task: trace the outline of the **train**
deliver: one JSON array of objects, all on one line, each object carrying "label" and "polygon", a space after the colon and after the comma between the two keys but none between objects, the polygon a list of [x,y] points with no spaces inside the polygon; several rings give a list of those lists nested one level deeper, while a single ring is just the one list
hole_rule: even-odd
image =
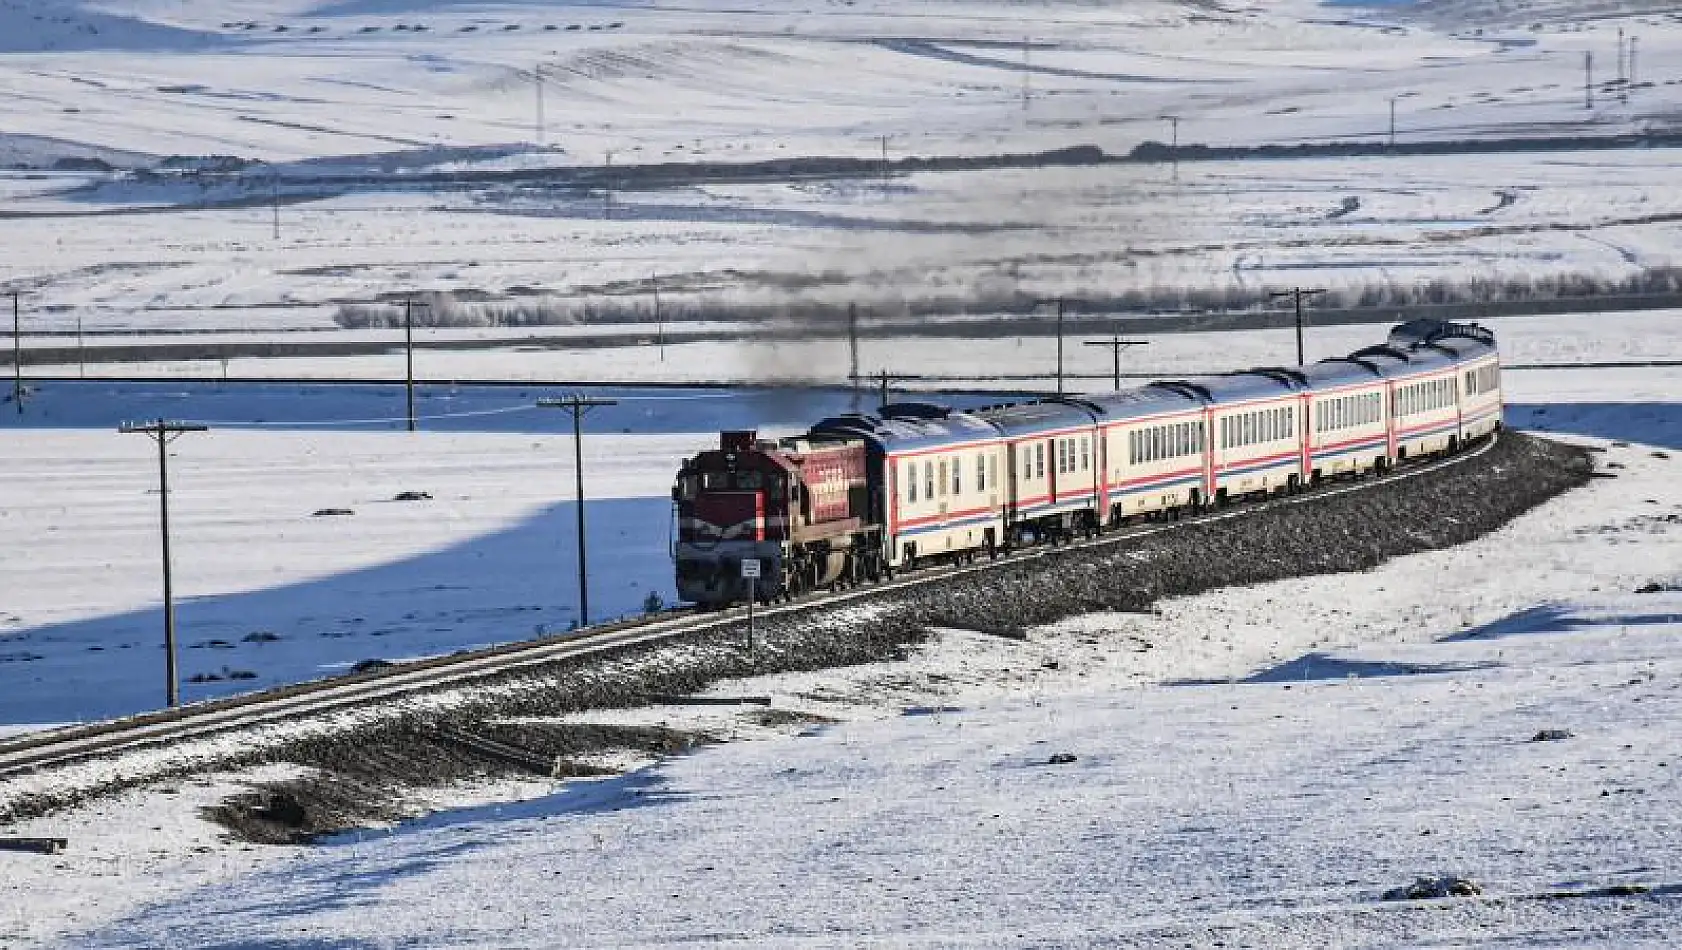
[{"label": "train", "polygon": [[792,598],[810,591],[879,581],[929,562],[1004,556],[1026,545],[1062,543],[1144,519],[1171,519],[1247,500],[1304,490],[1323,481],[1385,473],[1402,464],[1451,452],[1488,437],[1503,425],[1501,366],[1494,333],[1476,324],[1416,319],[1392,327],[1383,343],[1305,366],[1255,368],[1214,376],[1156,381],[1134,389],[1043,398],[963,410],[932,402],[906,401],[824,419],[799,436],[764,441],[751,431],[723,431],[718,446],[683,461],[672,491],[677,530],[673,552],[678,597],[702,607]]}]

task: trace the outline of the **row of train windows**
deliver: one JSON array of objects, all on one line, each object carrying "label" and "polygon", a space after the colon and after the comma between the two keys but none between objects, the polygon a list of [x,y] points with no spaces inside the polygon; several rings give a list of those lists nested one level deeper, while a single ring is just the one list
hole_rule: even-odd
[{"label": "row of train windows", "polygon": [[1454,405],[1457,400],[1455,378],[1450,377],[1411,384],[1395,391],[1396,414],[1404,416],[1442,408]]},{"label": "row of train windows", "polygon": [[1499,387],[1499,368],[1496,363],[1465,372],[1465,391],[1468,396],[1493,391]]},{"label": "row of train windows", "polygon": [[1056,469],[1059,474],[1072,474],[1081,471],[1090,471],[1092,466],[1091,438],[1083,436],[1078,439],[1066,438],[1057,440],[1057,464]]},{"label": "row of train windows", "polygon": [[1382,412],[1382,397],[1379,392],[1335,398],[1319,403],[1315,416],[1315,429],[1320,432],[1332,431],[1380,421]]},{"label": "row of train windows", "polygon": [[[958,459],[942,459],[938,461],[908,462],[902,467],[901,482],[904,487],[906,502],[919,501],[919,483],[922,488],[921,497],[930,500],[947,496],[949,487],[951,496],[963,493],[963,463]],[[976,457],[974,467],[976,492],[985,492],[990,481],[996,481],[996,458],[984,455]]]},{"label": "row of train windows", "polygon": [[1128,451],[1130,464],[1138,464],[1176,457],[1199,454],[1203,449],[1203,428],[1201,422],[1187,422],[1133,430],[1128,433]]},{"label": "row of train windows", "polygon": [[1295,429],[1294,416],[1294,407],[1283,407],[1224,417],[1221,421],[1220,448],[1231,448],[1280,440],[1293,437]]}]

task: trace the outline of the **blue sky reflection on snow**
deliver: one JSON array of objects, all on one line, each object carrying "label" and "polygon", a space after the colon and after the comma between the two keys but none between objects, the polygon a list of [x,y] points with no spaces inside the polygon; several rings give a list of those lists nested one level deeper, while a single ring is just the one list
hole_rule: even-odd
[{"label": "blue sky reflection on snow", "polygon": [[[124,421],[160,418],[191,420],[221,426],[309,430],[386,431],[405,428],[406,399],[403,385],[344,385],[311,383],[129,382],[63,380],[31,382],[21,415],[14,411],[9,385],[1,396],[0,428],[115,428]],[[416,412],[423,430],[463,432],[554,432],[571,425],[565,413],[536,408],[538,398],[583,395],[621,400],[618,405],[593,411],[586,426],[591,431],[650,433],[706,432],[742,428],[803,427],[827,415],[876,406],[875,391],[867,389],[860,398],[843,388],[752,388],[718,389],[646,387],[460,386],[420,386],[416,390]],[[944,401],[970,406],[998,400],[980,396],[936,397]]]},{"label": "blue sky reflection on snow", "polygon": [[[189,702],[331,675],[361,660],[410,658],[564,631],[576,616],[575,505],[559,503],[510,528],[412,558],[274,588],[193,598],[176,604],[182,697]],[[152,607],[101,617],[15,631],[0,644],[0,724],[59,722],[120,716],[163,706],[162,610]],[[588,518],[592,616],[595,620],[638,612],[650,590],[670,604],[676,596],[668,550],[670,503],[666,498],[624,498],[590,502]],[[189,683],[194,674],[225,675],[229,669],[254,672],[256,679]],[[281,638],[271,642],[246,642],[244,638],[261,631]]]}]

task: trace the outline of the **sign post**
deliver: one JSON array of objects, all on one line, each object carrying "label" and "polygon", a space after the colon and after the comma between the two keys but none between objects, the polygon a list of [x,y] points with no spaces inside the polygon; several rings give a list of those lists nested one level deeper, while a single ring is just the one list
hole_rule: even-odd
[{"label": "sign post", "polygon": [[761,561],[756,558],[742,560],[741,565],[741,576],[749,582],[748,618],[747,645],[750,655],[754,652],[755,632],[755,609],[757,597],[757,581],[761,575]]}]

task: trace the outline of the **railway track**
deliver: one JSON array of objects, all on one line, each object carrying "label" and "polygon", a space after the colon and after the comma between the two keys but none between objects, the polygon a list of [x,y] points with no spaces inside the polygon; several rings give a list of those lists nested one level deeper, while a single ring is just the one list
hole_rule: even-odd
[{"label": "railway track", "polygon": [[[116,720],[26,734],[0,741],[0,786],[7,778],[96,758],[233,732],[242,729],[341,711],[443,688],[467,686],[478,680],[560,660],[578,658],[738,624],[747,617],[746,607],[706,613],[686,610],[589,628],[560,637],[507,644],[479,651],[434,658],[359,676],[316,681]],[[1325,497],[1359,491],[1466,463],[1494,447],[1498,433],[1458,454],[1411,465],[1379,478],[1330,483],[1296,495],[1277,497],[1209,512],[1175,521],[1143,523],[1063,545],[1033,547],[996,561],[929,566],[882,583],[831,593],[813,593],[786,603],[757,609],[761,618],[833,606],[897,591],[940,583],[955,576],[988,571],[997,565],[1041,558],[1053,552],[1114,545],[1188,526],[1254,516],[1286,505],[1311,504]]]}]

